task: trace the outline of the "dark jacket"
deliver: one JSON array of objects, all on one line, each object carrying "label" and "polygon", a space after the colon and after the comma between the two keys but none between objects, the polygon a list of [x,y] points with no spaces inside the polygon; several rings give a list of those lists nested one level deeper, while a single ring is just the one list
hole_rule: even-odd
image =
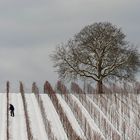
[{"label": "dark jacket", "polygon": [[14,106],[11,104],[10,103],[10,108],[9,108],[12,112],[14,110]]}]

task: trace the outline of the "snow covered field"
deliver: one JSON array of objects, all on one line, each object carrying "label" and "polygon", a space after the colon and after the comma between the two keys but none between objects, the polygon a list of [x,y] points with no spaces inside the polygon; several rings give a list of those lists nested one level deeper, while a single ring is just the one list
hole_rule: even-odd
[{"label": "snow covered field", "polygon": [[[139,108],[140,104],[137,95],[133,95],[129,94],[125,95],[115,94],[111,95],[83,94],[73,93],[67,94],[63,94],[57,93],[53,94],[39,93],[39,99],[42,103],[44,109],[44,113],[46,121],[48,125],[44,124],[43,116],[43,112],[34,93],[25,93],[25,97],[27,106],[27,111],[29,118],[29,125],[31,129],[32,138],[30,140],[139,140],[140,136],[140,110]],[[11,117],[9,112],[9,124],[8,128],[9,132],[9,140],[29,140],[27,131],[27,127],[24,107],[22,98],[21,93],[9,93],[9,102],[15,106],[15,117]],[[6,132],[7,130],[7,123],[6,110],[7,98],[6,93],[0,93],[0,140],[7,140]],[[75,139],[73,137],[74,134]]]},{"label": "snow covered field", "polygon": [[6,94],[2,93],[0,93],[0,140],[6,140],[6,122],[7,124],[6,115],[6,111],[7,113],[6,108]]}]

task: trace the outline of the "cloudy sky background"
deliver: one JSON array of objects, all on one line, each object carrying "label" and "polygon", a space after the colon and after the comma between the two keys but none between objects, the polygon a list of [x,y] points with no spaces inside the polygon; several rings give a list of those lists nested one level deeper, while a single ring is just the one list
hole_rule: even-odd
[{"label": "cloudy sky background", "polygon": [[18,80],[22,80],[28,88],[34,80],[40,85],[46,80],[50,81],[53,85],[57,80],[57,73],[54,72],[55,70],[51,61],[49,56],[53,51],[57,45],[62,42],[65,42],[75,34],[79,32],[84,26],[97,22],[104,21],[108,21],[122,28],[123,32],[127,35],[127,40],[131,42],[135,45],[140,46],[140,8],[139,10],[140,0],[21,0],[0,0],[0,87],[4,87],[5,81],[10,80],[14,88],[18,84]]}]

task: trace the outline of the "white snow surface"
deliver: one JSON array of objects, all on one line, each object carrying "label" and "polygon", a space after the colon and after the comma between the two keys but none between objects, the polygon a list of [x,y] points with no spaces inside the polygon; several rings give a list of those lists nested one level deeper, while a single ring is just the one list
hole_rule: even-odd
[{"label": "white snow surface", "polygon": [[[125,131],[120,127],[121,129],[117,130],[114,126],[114,125],[102,111],[102,110],[94,101],[89,98],[91,97],[87,97],[88,101],[101,113],[97,117],[101,116],[106,119],[106,123],[110,125],[112,130],[125,137],[121,137],[122,140],[129,139],[139,140],[140,135],[139,134],[139,125],[140,127],[138,112],[139,114],[139,104],[126,104],[125,108],[121,108],[124,110],[121,110],[123,115],[127,121],[124,121],[124,119],[117,121],[122,121],[122,125],[123,124],[127,125]],[[27,130],[26,126],[25,115],[21,93],[9,93],[9,104],[13,104],[15,108],[15,116],[11,117],[9,112],[9,133],[10,139],[8,140],[28,140],[27,135]],[[30,122],[31,130],[34,139],[32,140],[52,140],[48,138],[47,134],[40,109],[40,108],[34,93],[25,93],[25,97],[27,104],[27,108]],[[45,111],[45,114],[50,123],[51,128],[51,132],[52,132],[55,140],[68,140],[65,130],[62,123],[60,119],[60,117],[55,108],[52,101],[48,95],[49,94],[41,94],[42,93],[39,94],[43,102],[44,107]],[[73,112],[72,107],[71,109],[65,100],[64,100],[60,94],[56,94],[56,95],[61,106],[63,110],[75,132],[82,139],[86,139],[84,135],[83,129],[82,131],[83,124],[79,124],[77,119]],[[0,93],[0,140],[6,140],[7,122],[7,98],[6,93]],[[69,94],[69,96],[74,103],[78,106],[84,117],[84,118],[89,125],[92,131],[93,130],[99,134],[104,140],[105,138],[102,131],[95,122],[94,119],[89,113],[76,96],[72,94]],[[125,111],[129,111],[129,116],[125,117],[125,112],[128,113]],[[132,131],[133,129],[132,134],[128,131],[128,128]],[[127,127],[130,123],[131,128]],[[106,139],[109,140],[114,140],[113,136],[112,139]],[[122,102],[121,106],[125,105]],[[138,101],[140,97],[140,96],[138,96]],[[124,96],[124,98],[128,98],[126,97]],[[132,106],[134,110],[132,110]],[[122,132],[125,132],[125,136],[124,133]],[[134,112],[135,110],[136,114]],[[113,119],[115,118],[110,118]]]},{"label": "white snow surface", "polygon": [[43,104],[45,108],[45,112],[48,120],[50,121],[52,130],[54,135],[57,140],[68,140],[67,136],[65,132],[59,117],[50,98],[47,94],[41,94],[41,98],[43,102]]},{"label": "white snow surface", "polygon": [[31,126],[31,129],[33,134],[33,138],[36,140],[48,140],[47,134],[45,130],[45,125],[43,124],[43,120],[41,114],[40,107],[39,109],[38,103],[35,97],[34,93],[28,93],[30,94],[25,94],[26,99],[27,103],[27,109],[29,114]]},{"label": "white snow surface", "polygon": [[0,140],[6,140],[6,134],[7,120],[7,106],[6,101],[7,103],[6,97],[6,93],[0,93]]},{"label": "white snow surface", "polygon": [[81,109],[83,113],[83,114],[88,122],[91,128],[102,136],[103,139],[105,139],[104,135],[102,133],[94,121],[91,117],[90,115],[85,108],[77,98],[72,94],[69,95],[73,98],[73,101],[75,101]]},{"label": "white snow surface", "polygon": [[66,114],[66,115],[71,123],[71,124],[77,135],[83,139],[85,139],[84,136],[84,134],[77,121],[73,113],[70,108],[62,97],[58,94],[56,94],[57,98],[58,98],[59,102],[61,105],[63,109]]},{"label": "white snow surface", "polygon": [[10,94],[9,95],[9,104],[10,104],[14,105],[15,109],[15,116],[13,117],[10,116],[10,111],[9,114],[9,121],[10,129],[9,127],[10,139],[13,140],[28,140],[27,137],[26,125],[25,120],[24,111],[23,104],[22,100],[21,95],[20,93],[12,93]]},{"label": "white snow surface", "polygon": [[90,103],[92,103],[95,108],[97,108],[97,109],[100,113],[106,120],[107,122],[112,128],[113,129],[121,136],[120,132],[119,132],[109,120],[105,115],[101,109],[96,105],[97,104],[92,101],[94,100],[91,100],[87,95],[86,97]]}]

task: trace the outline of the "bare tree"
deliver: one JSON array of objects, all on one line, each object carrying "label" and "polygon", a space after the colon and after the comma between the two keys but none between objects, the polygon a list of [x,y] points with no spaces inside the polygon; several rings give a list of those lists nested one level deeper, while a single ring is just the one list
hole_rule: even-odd
[{"label": "bare tree", "polygon": [[6,84],[6,90],[8,94],[9,92],[10,86],[10,82],[8,80]]},{"label": "bare tree", "polygon": [[24,89],[23,84],[20,80],[20,88],[19,86],[20,93],[24,94]]},{"label": "bare tree", "polygon": [[138,70],[140,66],[139,54],[137,50],[134,46],[129,44],[125,39],[125,35],[122,32],[120,28],[118,28],[110,23],[106,22],[101,22],[99,23],[95,23],[91,25],[89,25],[84,28],[77,34],[65,44],[62,44],[57,47],[56,52],[52,55],[52,59],[54,62],[54,66],[58,68],[58,73],[61,78],[66,79],[83,78],[87,78],[95,80],[97,83],[98,94],[103,92],[103,81],[107,79],[117,79],[115,78],[124,79],[135,79],[134,75]]},{"label": "bare tree", "polygon": [[37,86],[36,82],[33,82],[32,87],[32,92],[35,93],[39,93],[39,90]]}]

